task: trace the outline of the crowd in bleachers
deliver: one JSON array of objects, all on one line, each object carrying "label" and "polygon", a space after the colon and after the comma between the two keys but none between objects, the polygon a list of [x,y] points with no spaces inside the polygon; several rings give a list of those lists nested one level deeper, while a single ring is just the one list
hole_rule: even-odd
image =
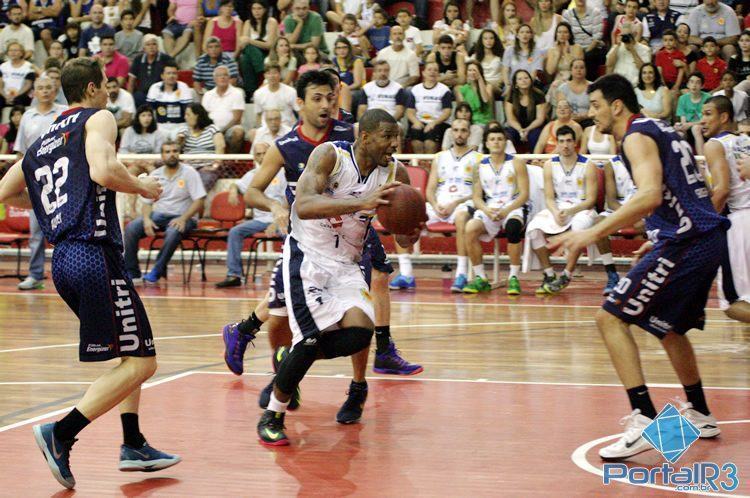
[{"label": "crowd in bleachers", "polygon": [[603,73],[622,73],[636,86],[644,114],[673,122],[700,154],[703,142],[698,125],[702,102],[712,93],[726,94],[735,103],[737,120],[744,125],[749,114],[750,66],[750,17],[746,2],[729,0],[578,0],[489,0],[485,1],[423,0],[411,3],[377,0],[118,0],[8,0],[0,3],[0,56],[2,120],[3,150],[11,151],[20,107],[32,105],[35,78],[48,75],[57,85],[56,103],[66,104],[59,86],[59,70],[68,58],[85,55],[101,58],[109,80],[110,108],[117,118],[123,147],[130,152],[157,152],[160,141],[176,138],[185,152],[236,153],[250,148],[257,129],[269,130],[265,120],[268,111],[279,111],[285,128],[296,122],[294,82],[305,71],[331,66],[339,75],[341,116],[354,120],[368,107],[384,107],[401,120],[407,129],[403,152],[432,153],[451,141],[446,132],[456,112],[469,112],[475,138],[495,119],[509,131],[510,146],[519,151],[538,152],[553,150],[556,126],[571,124],[584,150],[611,142],[589,126],[586,84]]}]

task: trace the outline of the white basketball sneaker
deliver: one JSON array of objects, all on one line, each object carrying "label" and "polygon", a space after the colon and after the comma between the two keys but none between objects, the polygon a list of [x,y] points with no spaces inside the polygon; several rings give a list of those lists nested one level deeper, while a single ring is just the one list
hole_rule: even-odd
[{"label": "white basketball sneaker", "polygon": [[691,403],[682,401],[680,398],[674,398],[674,400],[678,405],[680,414],[698,428],[700,432],[700,438],[712,438],[718,436],[721,432],[716,418],[712,415],[705,415],[693,408]]},{"label": "white basketball sneaker", "polygon": [[620,425],[625,425],[625,430],[620,439],[616,442],[599,450],[599,454],[602,459],[609,460],[617,460],[627,458],[654,448],[641,436],[643,431],[653,420],[641,414],[640,410],[636,409],[629,415],[620,419]]}]

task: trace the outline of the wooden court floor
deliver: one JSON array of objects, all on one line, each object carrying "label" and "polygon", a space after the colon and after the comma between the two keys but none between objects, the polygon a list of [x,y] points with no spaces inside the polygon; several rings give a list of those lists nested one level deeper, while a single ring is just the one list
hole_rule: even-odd
[{"label": "wooden court floor", "polygon": [[[404,356],[425,366],[422,374],[408,379],[371,375],[369,397],[361,424],[340,427],[333,418],[344,399],[351,368],[347,359],[316,363],[302,385],[303,407],[286,418],[292,446],[278,450],[265,449],[256,441],[257,395],[269,380],[269,348],[262,334],[246,354],[246,375],[238,378],[227,371],[222,358],[221,326],[248,315],[265,289],[262,284],[217,292],[211,283],[221,279],[221,267],[211,265],[207,285],[195,281],[187,288],[176,278],[142,292],[155,334],[160,369],[142,396],[142,429],[153,446],[183,455],[184,462],[162,473],[135,475],[116,471],[121,434],[117,415],[107,415],[84,431],[72,454],[72,467],[78,482],[76,493],[63,492],[50,474],[32,439],[31,425],[66,411],[107,364],[84,364],[77,362],[77,321],[51,287],[35,293],[18,293],[10,279],[0,280],[0,473],[0,496],[434,496],[676,496],[669,489],[647,489],[619,483],[604,487],[596,450],[621,430],[617,420],[628,413],[628,405],[592,319],[601,299],[602,276],[587,271],[562,294],[548,299],[533,296],[537,275],[524,276],[524,295],[511,301],[502,290],[474,298],[448,294],[448,280],[421,277],[417,292],[392,293],[392,334]],[[739,468],[740,486],[735,494],[750,496],[750,328],[726,318],[711,298],[706,331],[691,332],[711,408],[723,424],[720,438],[697,442],[679,462],[682,467],[697,461],[735,462]],[[657,407],[683,394],[658,342],[643,332],[636,334],[646,373]],[[634,458],[634,463],[657,466],[664,461],[654,450]]]}]

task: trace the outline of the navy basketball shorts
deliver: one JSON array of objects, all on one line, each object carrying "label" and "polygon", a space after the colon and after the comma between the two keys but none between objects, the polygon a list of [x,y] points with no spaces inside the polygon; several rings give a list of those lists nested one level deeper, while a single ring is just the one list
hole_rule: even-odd
[{"label": "navy basketball shorts", "polygon": [[365,243],[362,259],[359,264],[365,278],[368,288],[370,287],[371,283],[372,270],[374,269],[382,273],[390,274],[395,271],[386,253],[378,234],[374,228],[370,226]]},{"label": "navy basketball shorts", "polygon": [[284,290],[284,285],[282,267],[283,257],[280,257],[275,263],[270,280],[269,293],[269,315],[285,317],[288,315],[286,305]]},{"label": "navy basketball shorts", "polygon": [[118,357],[130,356],[145,357],[156,355],[150,324],[144,307],[125,269],[121,250],[115,246],[78,241],[66,241],[55,246],[52,261],[52,277],[58,293],[80,320],[79,360],[84,362],[103,361]]},{"label": "navy basketball shorts", "polygon": [[603,309],[625,322],[639,327],[661,339],[670,331],[683,335],[692,328],[703,329],[705,322],[705,308],[710,290],[723,256],[726,243],[726,231],[720,228],[691,239],[678,241],[669,240],[661,241],[624,277],[619,281],[613,292],[603,304]]}]

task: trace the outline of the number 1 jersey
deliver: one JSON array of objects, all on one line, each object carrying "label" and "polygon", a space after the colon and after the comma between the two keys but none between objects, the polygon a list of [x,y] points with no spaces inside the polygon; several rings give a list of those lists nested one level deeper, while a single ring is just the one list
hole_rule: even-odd
[{"label": "number 1 jersey", "polygon": [[100,109],[76,107],[63,112],[28,149],[23,159],[22,167],[34,211],[46,239],[53,245],[72,240],[111,244],[122,248],[122,239],[115,204],[115,192],[96,184],[90,177],[90,169],[85,150],[85,123]]}]

